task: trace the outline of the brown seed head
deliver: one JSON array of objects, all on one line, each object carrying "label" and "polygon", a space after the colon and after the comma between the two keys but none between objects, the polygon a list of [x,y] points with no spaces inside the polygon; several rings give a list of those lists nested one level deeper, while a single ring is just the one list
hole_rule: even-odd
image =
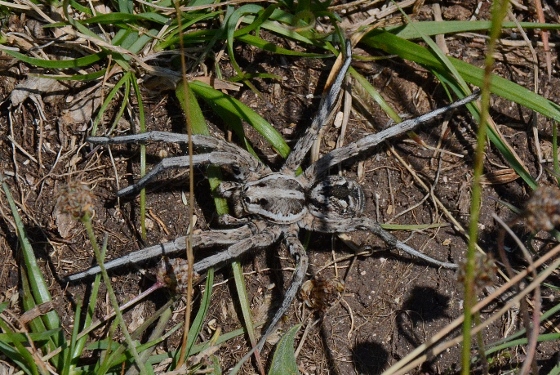
[{"label": "brown seed head", "polygon": [[93,197],[89,188],[85,185],[77,181],[72,181],[67,184],[62,186],[58,194],[57,205],[62,213],[70,214],[75,218],[79,219],[83,218],[87,215],[92,216],[94,211],[93,202]]},{"label": "brown seed head", "polygon": [[536,232],[543,230],[550,231],[559,225],[560,225],[560,188],[553,186],[542,186],[535,190],[533,194],[527,203],[523,215],[526,219],[526,223],[529,230]]},{"label": "brown seed head", "polygon": [[[184,259],[179,258],[171,259],[164,257],[159,267],[156,275],[158,282],[163,284],[172,291],[182,294],[186,294],[188,279],[188,262]],[[194,272],[193,278],[193,282],[199,278],[198,274]]]}]

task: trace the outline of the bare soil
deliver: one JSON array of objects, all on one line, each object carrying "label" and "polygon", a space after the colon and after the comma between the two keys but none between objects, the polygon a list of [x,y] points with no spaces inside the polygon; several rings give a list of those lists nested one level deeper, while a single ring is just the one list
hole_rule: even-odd
[{"label": "bare soil", "polygon": [[[93,195],[95,230],[100,240],[108,234],[108,260],[135,250],[186,234],[188,185],[186,174],[168,173],[151,186],[147,195],[148,239],[141,241],[137,197],[116,200],[114,192],[139,178],[139,160],[136,146],[111,147],[113,161],[107,152],[83,142],[88,133],[87,126],[63,127],[59,113],[69,105],[67,97],[77,92],[43,96],[41,101],[27,100],[13,107],[9,99],[12,88],[25,80],[29,69],[17,61],[0,72],[0,149],[1,171],[20,208],[28,234],[47,279],[57,312],[64,318],[64,328],[71,331],[74,304],[87,293],[87,283],[68,285],[61,281],[64,276],[88,268],[95,261],[83,226],[54,210],[60,187],[75,180],[90,187]],[[462,314],[463,292],[457,272],[438,268],[390,249],[379,239],[365,232],[348,233],[346,238],[316,233],[303,234],[310,258],[309,278],[344,282],[344,291],[314,312],[301,299],[295,302],[280,328],[283,332],[297,323],[304,323],[306,334],[297,360],[303,374],[376,374],[390,366]],[[462,263],[467,245],[464,233],[450,222],[447,215],[453,216],[464,229],[468,226],[476,133],[476,124],[463,108],[444,119],[425,125],[417,131],[422,142],[446,151],[442,154],[405,138],[396,139],[342,166],[341,174],[357,179],[364,188],[367,200],[366,214],[382,223],[416,225],[439,223],[439,227],[423,230],[392,232],[395,236],[436,259]],[[308,124],[316,109],[332,60],[309,60],[275,56],[246,46],[238,46],[238,61],[246,71],[269,72],[281,77],[281,81],[255,80],[259,95],[244,87],[237,97],[272,123],[293,145]],[[442,87],[421,67],[396,59],[353,63],[400,113],[415,116],[447,104]],[[256,323],[267,320],[291,279],[293,262],[282,244],[242,258]],[[493,178],[509,168],[491,144],[485,154],[485,172],[489,182],[484,186],[480,222],[480,246],[491,254],[495,250],[498,227],[492,217],[493,213],[506,220],[515,216],[503,202],[521,208],[531,192],[519,178],[499,183]],[[500,98],[492,98],[492,114],[500,130],[534,177],[541,173],[535,145],[537,132],[546,157],[550,159],[551,121],[531,113]],[[551,78],[546,75],[543,47],[537,47],[538,61],[533,61],[526,45],[501,45],[495,73],[533,90],[537,63],[539,92],[552,101],[560,102],[556,84],[560,84],[555,49],[551,54],[553,70]],[[10,310],[21,315],[19,274],[20,256],[10,211],[3,195],[0,199],[0,257],[5,260],[0,268],[0,302],[10,300]],[[241,327],[231,271],[227,267],[219,271],[205,333],[208,337],[216,326],[226,332]],[[343,142],[347,144],[390,125],[386,115],[349,84],[355,103]],[[153,97],[146,91],[148,129],[182,132],[185,123],[172,91]],[[140,269],[122,269],[112,273],[115,289],[120,302],[128,301],[153,283],[153,262]],[[218,226],[203,169],[195,177],[197,229],[204,230]],[[451,54],[481,67],[484,54],[484,39],[466,35],[446,39]],[[413,373],[450,374],[458,370],[460,348],[454,346]],[[223,370],[232,367],[249,349],[247,337],[239,337],[222,345],[218,352]],[[134,325],[154,312],[170,295],[159,293],[138,305],[124,316]],[[525,355],[520,347],[496,356],[490,373],[499,373],[521,366]],[[443,3],[444,19],[469,19],[478,2]],[[556,364],[559,343],[540,344],[536,357],[542,374]],[[249,138],[266,163],[277,167],[282,160],[247,126]],[[482,333],[486,344],[502,338],[508,326],[521,327],[519,319],[511,321],[499,320]],[[178,155],[185,151],[176,145],[148,145],[149,169],[164,155]],[[334,148],[341,131],[336,127],[329,127],[322,136],[321,150],[323,154]],[[205,107],[213,134],[228,139],[224,124]],[[417,19],[432,19],[432,5],[424,5],[417,14]],[[181,337],[175,334],[160,349],[175,349]],[[98,303],[99,318],[111,308],[104,296]],[[559,295],[547,289],[543,299],[545,307]],[[541,174],[540,184],[554,184],[548,173]],[[122,120],[117,131],[126,131],[132,125]],[[289,42],[275,38],[274,42],[287,48],[293,47]],[[256,373],[253,363],[244,366],[244,373]],[[221,62],[224,74],[232,73],[227,61]],[[519,11],[519,17],[531,22],[533,16]],[[488,9],[482,9],[479,18],[487,18]],[[513,229],[525,236],[521,224]],[[536,43],[539,35],[528,35]],[[503,39],[514,40],[510,32]],[[487,309],[481,319],[493,312]],[[176,314],[175,323],[184,315]],[[491,282],[501,284],[500,277]]]}]

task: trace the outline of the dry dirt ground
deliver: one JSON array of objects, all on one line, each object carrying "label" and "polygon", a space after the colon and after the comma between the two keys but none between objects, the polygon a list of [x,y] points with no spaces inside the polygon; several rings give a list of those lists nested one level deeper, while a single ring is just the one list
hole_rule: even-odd
[{"label": "dry dirt ground", "polygon": [[[112,147],[113,165],[106,150],[94,149],[84,141],[88,133],[87,126],[63,127],[59,116],[72,100],[65,91],[13,106],[9,96],[14,86],[25,81],[29,67],[17,62],[0,72],[0,100],[4,101],[0,114],[0,167],[23,215],[28,233],[50,286],[55,308],[70,331],[74,300],[80,300],[86,291],[86,283],[67,285],[59,280],[66,275],[88,268],[93,262],[92,250],[82,225],[67,221],[54,209],[59,189],[70,181],[78,181],[92,188],[95,208],[94,226],[99,239],[108,234],[108,259],[185,234],[187,223],[187,206],[183,203],[188,193],[186,174],[170,173],[151,186],[147,195],[148,240],[139,239],[138,197],[116,201],[114,191],[139,178],[138,147]],[[310,233],[308,249],[310,260],[309,278],[344,281],[344,292],[318,315],[297,299],[280,327],[283,331],[299,322],[310,325],[297,360],[302,372],[313,374],[377,374],[410,352],[462,313],[462,289],[457,272],[434,267],[410,256],[388,250],[382,241],[367,233],[348,233],[345,242],[337,236]],[[466,249],[465,237],[449,223],[442,206],[466,229],[468,223],[476,126],[466,110],[462,109],[443,119],[421,128],[417,133],[426,144],[446,150],[442,154],[406,139],[394,140],[341,167],[342,174],[356,179],[363,185],[367,200],[366,214],[383,223],[419,225],[441,223],[441,227],[425,230],[392,232],[400,239],[434,258],[461,263]],[[271,72],[283,78],[281,82],[258,80],[254,82],[262,97],[244,87],[236,96],[267,119],[293,144],[313,115],[333,60],[310,60],[276,56],[241,45],[236,52],[240,63],[246,71]],[[394,58],[372,63],[353,63],[400,113],[416,116],[446,104],[443,91],[435,79],[420,67]],[[280,300],[291,275],[293,263],[284,247],[279,245],[242,258],[255,321],[263,321]],[[500,98],[492,98],[492,114],[501,131],[535,178],[539,173],[534,130],[539,134],[546,158],[550,158],[551,122],[541,117],[534,123],[532,113]],[[529,49],[520,42],[500,46],[495,73],[533,90],[535,74],[534,63],[538,64],[539,92],[552,101],[560,102],[556,84],[560,84],[555,47],[551,52],[553,75],[547,78],[542,47],[538,48],[538,61],[533,61]],[[495,251],[497,226],[490,215],[495,214],[507,220],[514,215],[501,201],[520,208],[531,193],[520,179],[484,185],[479,245],[489,252]],[[10,309],[18,315],[22,312],[18,302],[19,259],[17,241],[6,201],[2,195],[0,226],[0,302],[11,299]],[[231,272],[227,266],[219,272],[208,320],[225,332],[241,327]],[[388,120],[376,105],[362,99],[364,95],[354,88],[354,106],[343,142],[347,144],[388,126]],[[148,129],[182,132],[184,124],[179,106],[172,92],[154,96],[146,90]],[[119,302],[127,301],[152,284],[153,263],[111,273]],[[195,175],[197,229],[204,230],[218,225],[203,169]],[[450,54],[481,67],[485,41],[477,35],[447,37]],[[455,373],[459,360],[459,350],[456,346],[424,364],[416,373]],[[245,336],[224,343],[217,353],[225,370],[233,365],[249,350]],[[158,292],[124,316],[132,325],[149,315],[170,296]],[[518,367],[526,355],[519,347],[495,358],[492,374]],[[477,3],[443,3],[445,19],[470,19]],[[539,367],[544,373],[556,363],[559,344],[540,345],[537,355]],[[508,169],[500,155],[489,145],[484,161],[488,178]],[[183,153],[177,145],[149,145],[149,168],[163,156]],[[520,326],[520,322],[503,319],[484,331],[483,338],[488,343],[501,338],[509,325]],[[248,128],[249,139],[268,164],[278,166],[281,160]],[[334,148],[341,130],[330,126],[322,137],[322,154]],[[204,107],[214,136],[229,137],[220,120]],[[432,5],[424,5],[417,14],[417,19],[432,19]],[[109,308],[106,298],[99,298],[98,313],[101,317]],[[173,335],[160,350],[173,349],[180,339]],[[117,129],[125,133],[131,124],[122,120]],[[548,174],[543,173],[540,183],[553,184]],[[232,73],[227,61],[222,61],[224,74]],[[275,42],[290,49],[290,43],[276,38]],[[547,290],[544,303],[557,297]],[[250,363],[243,368],[245,373],[256,372]],[[529,21],[534,16],[519,11]],[[525,234],[521,225],[517,227],[518,234]],[[514,40],[510,32],[503,39]]]}]

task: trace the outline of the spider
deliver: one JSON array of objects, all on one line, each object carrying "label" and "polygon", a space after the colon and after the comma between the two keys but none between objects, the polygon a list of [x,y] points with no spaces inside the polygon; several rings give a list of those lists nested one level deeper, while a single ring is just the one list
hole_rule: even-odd
[{"label": "spider", "polygon": [[[303,136],[297,143],[278,172],[272,170],[245,150],[235,145],[214,137],[193,134],[191,140],[195,149],[202,149],[203,153],[192,155],[192,164],[197,165],[217,165],[231,169],[234,181],[223,181],[217,189],[216,194],[229,200],[233,214],[221,216],[221,223],[228,229],[214,229],[192,235],[192,248],[204,248],[221,246],[225,249],[196,262],[193,266],[195,273],[201,273],[211,267],[223,265],[251,250],[267,248],[283,239],[296,263],[295,270],[280,307],[275,313],[256,347],[260,351],[267,338],[288,309],[302,284],[308,267],[308,256],[298,237],[300,230],[327,233],[342,233],[359,230],[370,231],[379,236],[390,246],[399,249],[439,267],[456,268],[456,264],[436,260],[415,250],[381,228],[378,223],[364,215],[364,193],[358,182],[345,177],[329,174],[329,169],[372,148],[384,140],[401,134],[445,112],[477,99],[477,93],[449,105],[364,138],[330,152],[308,167],[300,175],[296,174],[317,136],[339,94],[346,73],[351,63],[351,45],[347,40],[344,62],[331,86],[322,97],[318,112]],[[186,237],[180,237],[173,241],[153,246],[134,252],[104,264],[107,270],[117,267],[183,251],[186,246]],[[128,143],[163,142],[188,143],[189,135],[153,131],[145,133],[112,137],[90,137],[86,140],[93,144],[107,145]],[[164,159],[137,182],[117,192],[121,196],[137,193],[162,171],[171,168],[184,168],[190,166],[189,156],[177,156]],[[75,281],[98,273],[101,269],[97,266],[86,271],[68,276],[67,281]]]}]

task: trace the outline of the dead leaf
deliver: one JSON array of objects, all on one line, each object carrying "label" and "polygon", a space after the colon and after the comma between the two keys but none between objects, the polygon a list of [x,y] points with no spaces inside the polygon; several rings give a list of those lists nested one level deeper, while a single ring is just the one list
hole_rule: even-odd
[{"label": "dead leaf", "polygon": [[21,105],[28,98],[33,95],[41,97],[46,96],[51,96],[55,94],[62,96],[64,92],[68,91],[67,87],[63,85],[58,81],[53,79],[38,77],[31,77],[16,86],[10,95],[10,99],[12,106],[16,107]]},{"label": "dead leaf", "polygon": [[502,169],[484,174],[481,178],[481,184],[486,185],[493,185],[504,184],[512,182],[516,180],[519,176],[513,169],[509,168],[504,168],[506,169]]},{"label": "dead leaf", "polygon": [[99,85],[95,85],[94,87],[82,90],[77,94],[69,108],[63,110],[60,120],[62,125],[69,126],[78,124],[82,125],[75,131],[85,131],[87,128],[92,118],[96,113],[102,102],[101,93],[101,89]]}]

